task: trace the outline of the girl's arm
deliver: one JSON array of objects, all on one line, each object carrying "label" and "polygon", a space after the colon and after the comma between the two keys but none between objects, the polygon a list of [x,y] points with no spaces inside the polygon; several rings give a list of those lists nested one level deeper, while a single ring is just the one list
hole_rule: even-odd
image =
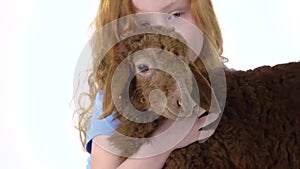
[{"label": "girl's arm", "polygon": [[98,169],[102,168],[109,169],[115,169],[120,165],[119,156],[116,155],[103,149],[99,144],[101,142],[105,141],[108,136],[104,135],[99,135],[94,138],[92,142],[91,156],[91,160],[90,169]]},{"label": "girl's arm", "polygon": [[[120,165],[117,169],[129,169],[127,168],[134,169],[141,169],[139,168],[148,169],[161,169],[164,165],[169,156],[172,151],[170,150],[165,152],[164,152],[155,156],[144,158],[129,158]],[[139,150],[140,151],[144,151],[148,149],[148,147],[144,149],[143,145]]]},{"label": "girl's arm", "polygon": [[[199,119],[195,116],[192,115],[184,120],[180,121],[177,125],[167,132],[165,130],[169,128],[173,123],[175,121],[168,120],[161,125],[154,133],[154,135],[161,133],[167,133],[164,138],[158,139],[153,138],[152,143],[142,145],[138,151],[134,156],[137,157],[144,157],[146,158],[130,158],[126,159],[123,163],[119,160],[119,156],[112,153],[106,150],[110,145],[107,139],[110,136],[104,135],[96,136],[93,140],[92,146],[91,159],[91,169],[97,169],[101,168],[110,169],[124,169],[131,168],[129,169],[141,168],[158,169],[162,168],[165,162],[173,150],[184,147],[198,140],[201,140],[210,137],[214,133],[215,129],[205,130],[200,131],[198,130],[206,124],[204,123],[209,123],[217,118],[213,113],[203,117]],[[171,149],[157,153],[162,150],[161,148],[169,144],[171,140],[173,140],[177,137],[182,134],[186,135],[180,142],[175,145]],[[181,129],[187,124],[193,124],[192,128],[186,133],[181,133]],[[205,111],[199,107],[199,115],[203,114]],[[148,153],[153,154],[158,154],[151,157],[145,157]],[[193,119],[197,119],[196,121]]]},{"label": "girl's arm", "polygon": [[[155,156],[146,158],[129,158],[122,163],[119,160],[119,156],[105,150],[101,147],[103,145],[108,144],[106,143],[105,143],[108,136],[102,135],[94,138],[94,140],[92,144],[91,163],[91,169],[97,169],[101,168],[110,169],[138,169],[142,168],[147,169],[158,169],[162,168],[165,162],[169,156],[172,151],[172,150],[167,151]],[[152,144],[148,144],[146,145],[145,145],[140,148],[138,153],[145,154],[142,152],[148,151],[152,148]],[[96,142],[100,143],[99,142],[99,140],[101,142],[101,146]]]}]

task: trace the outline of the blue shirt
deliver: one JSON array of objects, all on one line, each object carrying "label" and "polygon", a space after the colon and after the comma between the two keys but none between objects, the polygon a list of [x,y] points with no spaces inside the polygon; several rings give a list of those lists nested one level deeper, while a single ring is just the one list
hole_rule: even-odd
[{"label": "blue shirt", "polygon": [[[94,110],[91,119],[91,121],[86,133],[87,137],[87,141],[86,148],[87,152],[91,153],[92,145],[92,140],[95,136],[102,135],[110,135],[112,134],[119,123],[118,119],[113,121],[113,116],[112,114],[104,119],[100,120],[98,119],[103,111],[102,105],[103,101],[103,91],[100,91],[96,96]],[[89,157],[87,161],[88,162],[87,164],[86,169],[90,169],[90,163],[91,157]]]}]

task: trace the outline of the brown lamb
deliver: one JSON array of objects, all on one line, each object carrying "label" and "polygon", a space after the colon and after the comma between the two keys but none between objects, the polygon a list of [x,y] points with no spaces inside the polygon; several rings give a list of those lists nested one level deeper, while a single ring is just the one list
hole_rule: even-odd
[{"label": "brown lamb", "polygon": [[[173,151],[166,162],[163,168],[170,169],[254,169],[258,168],[291,169],[300,169],[300,107],[300,71],[300,61],[272,66],[263,66],[249,71],[229,71],[225,69],[227,95],[223,113],[219,124],[214,134],[204,143],[195,142],[186,147]],[[172,30],[167,30],[160,27],[147,27],[145,33],[131,36],[123,40],[115,46],[116,53],[112,60],[111,70],[116,72],[118,64],[129,58],[123,69],[123,77],[116,77],[121,81],[131,82],[123,85],[111,83],[116,92],[114,94],[110,94],[115,101],[115,106],[121,109],[115,109],[115,118],[121,121],[115,132],[108,140],[120,150],[125,159],[136,152],[141,144],[147,144],[147,139],[166,118],[174,118],[174,113],[178,115],[179,110],[186,109],[190,105],[181,103],[174,94],[178,88],[186,88],[190,96],[181,97],[182,99],[193,100],[207,111],[213,103],[217,101],[209,82],[209,78],[202,63],[199,59],[194,63],[188,63],[188,48],[182,38]],[[159,70],[166,66],[174,64],[171,60],[164,62],[159,60],[170,53],[174,54],[183,62],[179,63],[187,66],[190,70],[185,70],[172,74]],[[152,55],[151,59],[140,59],[136,62],[134,52],[150,48],[161,49],[168,52],[147,52]],[[148,99],[154,89],[160,89],[166,96],[166,100],[162,100],[154,94],[154,100]],[[150,105],[163,106],[156,102],[164,102],[170,109],[161,112]],[[159,65],[155,68],[147,67],[149,63]],[[134,111],[128,106],[130,102],[138,111]],[[178,83],[176,76],[181,76],[186,73]],[[117,101],[127,97],[130,101]],[[192,75],[196,78],[196,83],[194,83]],[[147,50],[142,55],[146,58]],[[170,71],[177,70],[171,66]],[[200,98],[197,98],[195,93],[199,94]],[[129,137],[145,139],[132,139]],[[129,93],[128,97],[123,93]],[[115,94],[117,98],[113,98]]]}]

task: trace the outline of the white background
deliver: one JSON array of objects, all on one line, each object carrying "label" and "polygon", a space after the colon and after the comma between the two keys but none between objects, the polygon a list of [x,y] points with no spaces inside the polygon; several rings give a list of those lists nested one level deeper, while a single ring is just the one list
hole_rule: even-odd
[{"label": "white background", "polygon": [[[70,105],[73,89],[73,75],[78,57],[88,39],[89,33],[88,27],[96,13],[98,1],[94,0],[72,0],[53,0],[49,1],[43,0],[0,0],[0,75],[1,80],[0,87],[0,130],[1,134],[0,145],[0,168],[7,169],[35,169],[39,168],[48,169],[80,169],[85,168],[87,155],[82,151],[77,131],[73,128],[72,117],[72,111]],[[224,55],[230,59],[228,66],[232,68],[245,70],[262,65],[274,65],[280,63],[300,60],[300,26],[299,22],[300,16],[300,0],[246,0],[242,1],[234,0],[214,0],[215,8],[224,35]]]}]

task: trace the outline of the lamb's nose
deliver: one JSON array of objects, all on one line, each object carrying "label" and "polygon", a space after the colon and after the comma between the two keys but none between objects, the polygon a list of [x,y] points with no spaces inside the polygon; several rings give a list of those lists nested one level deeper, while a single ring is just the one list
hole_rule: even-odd
[{"label": "lamb's nose", "polygon": [[194,108],[196,105],[195,101],[192,98],[190,94],[187,89],[184,89],[180,91],[180,96],[178,97],[180,97],[177,101],[177,105],[179,106],[181,110],[179,114],[178,113],[178,117],[188,117],[192,113]]},{"label": "lamb's nose", "polygon": [[178,107],[182,110],[180,111],[186,112],[187,110],[186,104],[184,104],[181,100],[177,100],[177,102],[176,102]]},{"label": "lamb's nose", "polygon": [[181,100],[177,100],[177,105],[180,107],[182,107],[182,103]]}]

